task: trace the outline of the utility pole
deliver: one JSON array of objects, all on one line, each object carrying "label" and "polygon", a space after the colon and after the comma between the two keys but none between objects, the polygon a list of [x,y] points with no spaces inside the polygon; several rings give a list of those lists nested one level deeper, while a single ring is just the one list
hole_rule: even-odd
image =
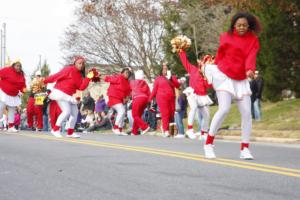
[{"label": "utility pole", "polygon": [[196,53],[196,57],[198,60],[198,50],[197,43],[196,32],[196,28],[195,24],[192,24],[193,33],[194,41],[195,49]]},{"label": "utility pole", "polygon": [[3,23],[3,52],[2,50],[3,58],[3,65],[2,65],[3,67],[6,63],[5,64],[6,60],[6,23]]},{"label": "utility pole", "polygon": [[5,65],[6,59],[6,23],[3,23],[3,29],[1,29],[1,57],[0,68],[1,68]]},{"label": "utility pole", "polygon": [[2,66],[3,57],[2,52],[3,54],[3,47],[2,49],[3,45],[2,46],[3,42],[3,31],[1,28],[1,39],[0,52],[1,56],[0,61],[0,68],[2,68],[3,64]]}]

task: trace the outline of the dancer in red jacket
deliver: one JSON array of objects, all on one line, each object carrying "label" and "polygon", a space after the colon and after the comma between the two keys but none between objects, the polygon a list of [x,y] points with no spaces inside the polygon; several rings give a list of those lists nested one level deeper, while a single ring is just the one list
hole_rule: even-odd
[{"label": "dancer in red jacket", "polygon": [[6,67],[2,69],[0,69],[0,118],[2,118],[3,112],[6,105],[8,109],[8,124],[9,126],[8,131],[11,132],[17,132],[19,131],[15,129],[14,124],[14,114],[17,106],[21,105],[21,100],[20,96],[26,89],[26,87],[24,73],[22,70],[22,66],[20,62],[21,61],[16,61],[10,67]]},{"label": "dancer in red jacket", "polygon": [[254,159],[249,150],[249,140],[252,126],[251,115],[251,102],[250,98],[251,92],[249,83],[246,77],[253,77],[256,66],[256,56],[259,49],[259,43],[256,34],[260,32],[260,25],[256,17],[248,13],[241,12],[233,16],[229,31],[221,35],[220,40],[220,44],[217,53],[215,63],[217,65],[206,65],[204,69],[205,76],[207,77],[208,81],[212,83],[217,95],[219,105],[218,110],[215,114],[212,120],[209,132],[204,149],[206,158],[216,158],[213,148],[214,137],[230,109],[232,100],[235,99],[242,117],[242,139],[240,157],[242,159]]},{"label": "dancer in red jacket", "polygon": [[135,80],[130,81],[130,85],[132,92],[132,107],[133,125],[132,134],[134,135],[138,135],[138,131],[139,127],[142,130],[141,135],[145,134],[150,128],[148,124],[142,120],[142,116],[144,111],[147,106],[148,100],[148,98],[150,94],[150,90],[148,85],[144,79],[144,74],[142,70],[139,70],[135,72]]},{"label": "dancer in red jacket", "polygon": [[121,74],[110,76],[106,76],[104,77],[104,81],[110,83],[110,85],[107,91],[107,94],[109,98],[108,105],[110,107],[114,109],[117,113],[115,123],[112,130],[115,134],[120,135],[128,135],[122,131],[124,125],[125,111],[124,100],[129,96],[131,91],[130,86],[128,79],[130,77],[131,73],[129,68],[124,68],[121,72]]},{"label": "dancer in red jacket", "polygon": [[72,95],[76,93],[77,90],[85,90],[87,87],[90,81],[93,77],[93,72],[88,73],[87,77],[83,79],[83,74],[85,70],[85,59],[79,56],[75,58],[74,64],[64,68],[59,72],[46,78],[44,81],[45,84],[49,83],[56,82],[55,86],[49,96],[50,99],[56,101],[62,111],[62,112],[57,119],[56,123],[54,127],[52,127],[51,133],[56,137],[62,137],[60,130],[61,125],[64,120],[68,120],[68,124],[69,126],[67,132],[67,137],[79,138],[81,135],[74,133],[74,128],[76,123],[78,112],[77,101]]},{"label": "dancer in red jacket", "polygon": [[197,138],[193,131],[193,124],[195,115],[197,111],[201,111],[200,112],[203,118],[201,126],[201,139],[205,139],[209,128],[209,123],[210,117],[209,106],[213,103],[207,94],[207,89],[211,87],[204,78],[204,77],[201,71],[201,66],[199,63],[199,67],[192,65],[188,60],[186,56],[186,52],[182,50],[179,54],[182,63],[186,70],[189,74],[190,78],[189,83],[190,87],[186,88],[183,92],[187,95],[187,99],[190,107],[190,110],[188,116],[188,129],[186,133],[191,140]]},{"label": "dancer in red jacket", "polygon": [[175,107],[175,88],[179,88],[180,84],[177,79],[176,76],[172,75],[171,76],[171,72],[165,62],[162,67],[161,75],[156,78],[154,84],[152,92],[149,98],[149,102],[150,101],[155,97],[160,111],[162,120],[163,132],[164,137],[168,137],[170,136],[169,131],[169,123],[174,121]]}]

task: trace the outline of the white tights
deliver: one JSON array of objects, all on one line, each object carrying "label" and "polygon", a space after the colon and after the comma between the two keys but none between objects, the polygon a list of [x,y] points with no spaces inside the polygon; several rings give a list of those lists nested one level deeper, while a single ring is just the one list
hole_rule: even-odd
[{"label": "white tights", "polygon": [[210,112],[209,107],[210,106],[198,106],[198,103],[196,98],[193,98],[192,95],[189,99],[188,97],[188,101],[190,108],[190,110],[188,114],[188,125],[193,125],[194,120],[196,112],[199,111],[201,113],[202,117],[201,127],[202,131],[203,131],[207,132],[209,127]]},{"label": "white tights", "polygon": [[[16,107],[13,107],[7,106],[8,110],[8,123],[14,123],[14,116]],[[3,116],[3,112],[6,105],[4,102],[0,101],[0,120]]]},{"label": "white tights", "polygon": [[123,128],[124,124],[125,112],[125,108],[123,104],[121,103],[117,104],[116,104],[111,107],[115,110],[116,110],[117,114],[116,118],[115,119],[115,125],[119,127],[119,128]]},{"label": "white tights", "polygon": [[[215,114],[211,122],[210,130],[209,131],[209,135],[215,136],[213,135],[215,135],[222,124],[225,118],[230,110],[232,99],[232,95],[229,93],[225,91],[218,91],[216,92],[217,96],[219,105],[218,110]],[[241,116],[242,142],[245,143],[249,143],[249,141],[251,133],[252,126],[251,109],[251,100],[249,95],[243,97],[241,100],[236,100],[237,105],[240,112]]]},{"label": "white tights", "polygon": [[79,112],[78,109],[77,104],[73,104],[68,101],[66,101],[58,100],[57,102],[62,112],[59,116],[56,122],[56,126],[62,127],[61,126],[63,121],[67,119],[69,120],[68,123],[70,129],[74,129],[74,128],[76,124],[78,113]]}]

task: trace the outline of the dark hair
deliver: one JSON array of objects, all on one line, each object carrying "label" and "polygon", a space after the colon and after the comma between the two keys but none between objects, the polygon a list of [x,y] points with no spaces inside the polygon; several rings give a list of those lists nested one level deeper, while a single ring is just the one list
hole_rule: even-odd
[{"label": "dark hair", "polygon": [[164,75],[162,73],[163,69],[163,65],[165,64],[166,65],[168,70],[170,70],[170,67],[165,63],[162,63],[162,66],[160,72],[160,76]]},{"label": "dark hair", "polygon": [[24,71],[22,69],[22,64],[19,62],[16,62],[12,64],[13,69],[17,63],[21,64],[20,65],[20,73],[23,74],[24,74]]},{"label": "dark hair", "polygon": [[232,34],[234,30],[235,23],[236,23],[238,19],[242,18],[246,18],[248,22],[249,26],[249,30],[250,30],[258,34],[260,33],[262,29],[261,24],[256,16],[253,15],[247,12],[238,12],[233,16],[231,20],[231,24],[229,28],[228,33]]},{"label": "dark hair", "polygon": [[130,68],[126,67],[127,68],[123,68],[121,72],[121,74],[122,74],[127,71],[129,75],[128,74],[128,78],[132,75],[131,70]]}]

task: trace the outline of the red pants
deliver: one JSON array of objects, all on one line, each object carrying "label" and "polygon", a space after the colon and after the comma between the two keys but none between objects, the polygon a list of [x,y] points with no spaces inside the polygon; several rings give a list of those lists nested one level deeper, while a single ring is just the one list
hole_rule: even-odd
[{"label": "red pants", "polygon": [[157,102],[161,116],[162,120],[163,131],[168,131],[169,129],[169,123],[174,121],[175,107],[175,97],[165,98],[160,97],[156,97]]},{"label": "red pants", "polygon": [[34,119],[35,117],[37,128],[39,129],[43,129],[43,106],[41,105],[34,105],[35,101],[36,100],[32,97],[29,97],[27,107],[27,123],[29,128],[32,128],[34,124]]},{"label": "red pants", "polygon": [[143,118],[141,118],[145,109],[147,105],[148,100],[147,97],[138,97],[140,98],[133,99],[132,106],[132,116],[134,121],[133,122],[133,126],[132,133],[134,134],[138,134],[138,128],[145,130],[148,126],[148,124],[141,119]]},{"label": "red pants", "polygon": [[49,112],[50,122],[52,129],[56,124],[56,122],[58,117],[61,113],[62,112],[56,101],[52,100],[51,101],[49,104]]}]

